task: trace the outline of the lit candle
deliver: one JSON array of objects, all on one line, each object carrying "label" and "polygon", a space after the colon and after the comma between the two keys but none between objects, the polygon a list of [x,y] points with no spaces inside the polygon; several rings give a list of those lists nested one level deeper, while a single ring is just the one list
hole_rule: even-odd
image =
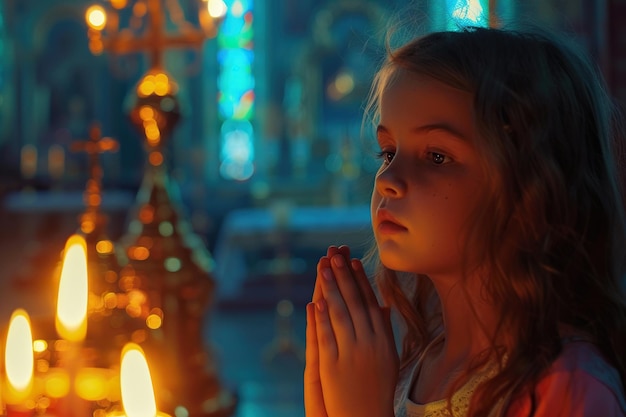
[{"label": "lit candle", "polygon": [[86,336],[87,324],[88,283],[87,268],[87,249],[85,240],[82,236],[75,234],[67,240],[64,251],[57,303],[57,313],[55,322],[56,330],[60,337],[70,342],[82,342]]},{"label": "lit candle", "polygon": [[82,366],[80,354],[82,343],[86,336],[87,328],[88,281],[87,268],[87,249],[85,240],[82,236],[75,234],[68,238],[64,250],[59,287],[55,325],[57,332],[61,338],[68,342],[68,348],[63,357],[63,366],[68,373],[70,388],[67,398],[64,398],[61,407],[63,416],[80,416],[87,415],[86,403],[78,397],[75,386],[79,370]]},{"label": "lit candle", "polygon": [[121,400],[122,400],[123,412],[112,413],[109,417],[169,417],[169,415],[157,410],[151,375],[144,353],[140,346],[134,343],[127,343],[122,350],[120,372]]},{"label": "lit candle", "polygon": [[6,383],[4,384],[4,396],[6,403],[7,417],[30,416],[33,414],[33,404],[28,404],[33,387],[34,358],[32,335],[29,316],[24,309],[18,309],[13,312],[8,329],[6,340],[6,346],[4,360],[6,376]]}]

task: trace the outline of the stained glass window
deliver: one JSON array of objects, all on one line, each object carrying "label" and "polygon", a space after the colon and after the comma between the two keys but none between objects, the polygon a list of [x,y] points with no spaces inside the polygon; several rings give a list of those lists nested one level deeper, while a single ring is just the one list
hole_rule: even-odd
[{"label": "stained glass window", "polygon": [[218,113],[221,124],[220,133],[220,173],[224,178],[243,181],[249,179],[254,172],[254,160],[255,156],[254,141],[255,136],[252,122],[254,117],[255,107],[255,80],[252,67],[254,61],[253,0],[227,0],[228,11],[217,35],[219,72],[218,83]]},{"label": "stained glass window", "polygon": [[488,26],[489,18],[489,0],[446,0],[447,6],[447,10],[450,16],[449,27],[451,29],[464,26]]},{"label": "stained glass window", "polygon": [[[446,4],[447,28],[453,30],[469,26],[481,26],[486,27],[490,25],[499,25],[511,17],[512,11],[512,0],[507,0],[445,0]],[[491,6],[495,10],[490,10]]]}]

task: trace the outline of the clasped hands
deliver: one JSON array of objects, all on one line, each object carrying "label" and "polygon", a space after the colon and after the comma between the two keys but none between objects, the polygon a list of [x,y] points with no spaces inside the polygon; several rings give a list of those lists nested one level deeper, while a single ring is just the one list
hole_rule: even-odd
[{"label": "clasped hands", "polygon": [[360,261],[351,258],[348,246],[331,246],[318,263],[315,287],[312,302],[307,305],[306,352],[306,365],[304,373],[304,398],[306,417],[393,417],[393,397],[398,375],[398,359],[388,309],[380,307]]}]

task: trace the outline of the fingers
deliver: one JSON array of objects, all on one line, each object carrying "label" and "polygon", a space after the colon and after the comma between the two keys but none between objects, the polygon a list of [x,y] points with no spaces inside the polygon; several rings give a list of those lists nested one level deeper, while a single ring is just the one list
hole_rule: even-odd
[{"label": "fingers", "polygon": [[368,310],[371,328],[375,333],[386,332],[386,320],[384,314],[381,316],[381,308],[379,305],[377,297],[360,260],[356,259],[352,259],[351,266],[363,300]]},{"label": "fingers", "polygon": [[324,404],[320,375],[319,362],[319,350],[315,318],[315,311],[316,307],[313,303],[309,303],[306,307],[307,326],[306,329],[306,364],[304,372],[304,399],[306,414],[307,417],[325,417],[327,416]]},{"label": "fingers", "polygon": [[[335,316],[336,312],[343,313],[343,309],[346,310],[354,330],[352,335],[356,337],[359,331],[368,333],[372,331],[372,327],[369,310],[371,306],[367,304],[362,295],[357,280],[366,278],[357,276],[350,263],[340,254],[332,257],[331,261],[332,271],[335,277],[336,287],[329,285],[323,286],[325,299],[327,296],[327,291],[332,291],[338,288],[339,294],[334,298],[341,298],[343,302],[343,306],[337,306],[328,299],[329,308],[329,312],[331,316],[331,322],[335,323]],[[346,336],[350,336],[349,332]]]},{"label": "fingers", "polygon": [[322,296],[319,277],[321,276],[321,267],[326,267],[330,268],[329,260],[333,256],[337,254],[343,254],[346,259],[350,259],[350,250],[348,246],[344,245],[338,247],[333,245],[328,247],[326,256],[321,258],[317,266],[317,277],[312,298],[312,302],[316,302],[320,300]]},{"label": "fingers", "polygon": [[327,300],[321,298],[315,305],[315,322],[318,345],[319,352],[323,352],[325,357],[332,360],[337,358],[338,354],[338,342],[336,334],[338,330],[331,320],[329,313]]},{"label": "fingers", "polygon": [[305,381],[315,381],[319,380],[319,352],[315,319],[315,303],[308,303],[306,307],[306,318],[307,322],[306,331],[306,351],[305,358],[306,362],[305,373]]}]

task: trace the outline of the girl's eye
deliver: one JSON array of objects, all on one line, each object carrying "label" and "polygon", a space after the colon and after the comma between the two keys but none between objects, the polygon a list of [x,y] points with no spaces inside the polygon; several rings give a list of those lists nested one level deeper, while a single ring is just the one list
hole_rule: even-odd
[{"label": "girl's eye", "polygon": [[394,152],[386,151],[380,151],[379,153],[378,151],[377,157],[378,159],[382,159],[384,164],[385,163],[387,164],[390,163],[395,155],[395,153]]},{"label": "girl's eye", "polygon": [[427,157],[433,164],[437,165],[441,165],[446,164],[452,162],[451,158],[441,153],[435,152],[427,152]]}]

